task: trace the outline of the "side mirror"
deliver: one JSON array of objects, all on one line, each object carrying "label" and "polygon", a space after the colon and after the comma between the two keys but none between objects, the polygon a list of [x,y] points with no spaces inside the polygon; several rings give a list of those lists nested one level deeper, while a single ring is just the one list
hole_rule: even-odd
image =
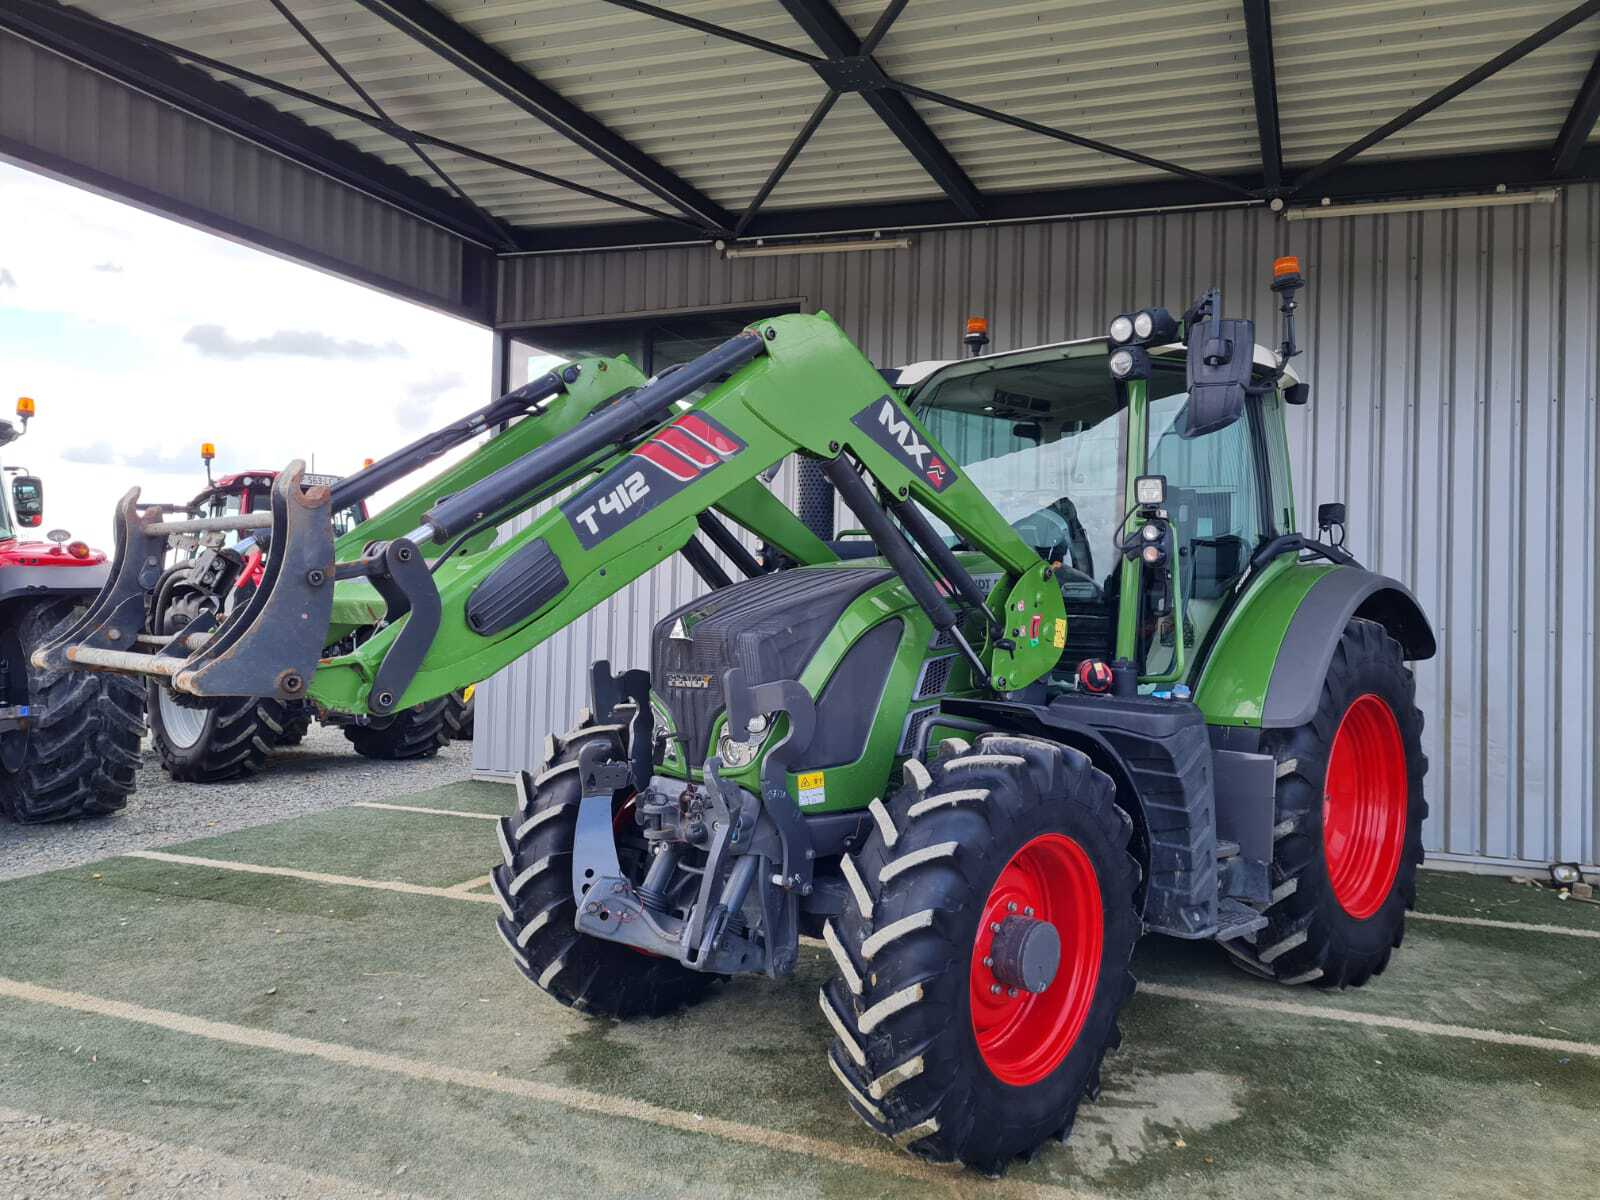
[{"label": "side mirror", "polygon": [[1253,322],[1249,320],[1207,318],[1186,331],[1188,336],[1187,380],[1188,399],[1179,433],[1185,439],[1196,438],[1228,427],[1241,416],[1253,368],[1254,342]]},{"label": "side mirror", "polygon": [[18,475],[13,477],[11,485],[13,506],[19,525],[30,528],[42,526],[43,508],[43,496],[42,481],[39,477],[30,475]]}]

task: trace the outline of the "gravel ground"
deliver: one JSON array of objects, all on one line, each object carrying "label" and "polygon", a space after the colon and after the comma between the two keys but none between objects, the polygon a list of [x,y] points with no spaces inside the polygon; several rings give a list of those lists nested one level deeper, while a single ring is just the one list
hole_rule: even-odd
[{"label": "gravel ground", "polygon": [[370,760],[356,755],[339,729],[314,725],[299,747],[275,750],[266,771],[244,781],[207,785],[174,782],[165,774],[147,738],[136,791],[125,810],[109,817],[47,825],[19,826],[0,819],[0,880],[86,863],[135,849],[149,849],[345,805],[357,800],[383,800],[470,778],[471,742],[452,741],[432,759],[399,763]]},{"label": "gravel ground", "polygon": [[399,1196],[340,1179],[168,1143],[112,1130],[0,1108],[0,1194],[11,1200],[59,1200],[100,1197],[122,1200],[187,1200],[199,1196],[230,1200],[373,1200]]}]

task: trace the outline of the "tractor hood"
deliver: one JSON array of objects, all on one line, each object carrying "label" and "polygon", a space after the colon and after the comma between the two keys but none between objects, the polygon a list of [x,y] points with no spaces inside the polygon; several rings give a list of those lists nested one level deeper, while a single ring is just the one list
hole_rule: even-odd
[{"label": "tractor hood", "polygon": [[107,560],[105,553],[91,549],[87,557],[79,558],[68,554],[62,545],[39,540],[21,541],[13,537],[0,539],[0,568],[22,566],[79,568],[103,566]]}]

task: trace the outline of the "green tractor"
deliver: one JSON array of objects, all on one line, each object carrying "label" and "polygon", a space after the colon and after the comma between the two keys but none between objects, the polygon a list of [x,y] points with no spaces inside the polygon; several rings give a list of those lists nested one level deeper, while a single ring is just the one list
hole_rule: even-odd
[{"label": "green tractor", "polygon": [[[624,359],[578,359],[331,487],[302,489],[298,462],[274,484],[264,579],[245,606],[164,634],[140,563],[184,524],[128,495],[119,509],[119,567],[87,618],[39,654],[41,662],[160,676],[187,695],[307,697],[332,710],[377,717],[448,694],[497,670],[671,555],[682,553],[711,590],[658,619],[648,667],[592,666],[592,707],[519,782],[516,810],[499,822],[498,927],[519,970],[558,1001],[600,1018],[656,1016],[698,1000],[721,978],[792,973],[803,935],[821,939],[837,967],[820,997],[830,1063],[855,1113],[917,1155],[994,1172],[1070,1129],[1079,1102],[1094,1095],[1134,983],[1129,960],[1143,932],[1217,941],[1245,970],[1289,984],[1363,985],[1399,946],[1422,851],[1422,725],[1408,663],[1435,653],[1429,623],[1404,585],[1363,569],[1342,546],[1342,511],[1324,505],[1318,540],[1297,533],[1284,430],[1285,406],[1308,399],[1291,372],[1298,263],[1277,264],[1284,337],[1276,353],[1256,347],[1251,322],[1225,318],[1214,289],[1178,318],[1157,307],[1115,317],[1107,337],[880,373],[824,314],[764,319],[693,362],[647,381]],[[341,539],[329,515],[501,422],[507,432]],[[798,513],[765,486],[784,461],[793,461]],[[496,528],[547,499],[545,512],[497,543]],[[836,538],[832,519],[841,502],[859,529]],[[322,649],[365,628],[344,654]]]}]

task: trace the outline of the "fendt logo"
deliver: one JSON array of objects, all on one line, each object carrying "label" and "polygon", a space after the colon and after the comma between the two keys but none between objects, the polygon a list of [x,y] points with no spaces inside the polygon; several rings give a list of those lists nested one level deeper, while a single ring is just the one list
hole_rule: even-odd
[{"label": "fendt logo", "polygon": [[942,492],[955,477],[955,471],[940,458],[922,438],[905,413],[890,396],[885,395],[856,414],[851,420],[854,425],[869,435],[876,444],[893,454],[918,474],[935,492]]},{"label": "fendt logo", "polygon": [[688,412],[631,451],[630,458],[641,462],[625,461],[561,507],[584,549],[591,549],[744,449],[744,443],[710,418]]}]

